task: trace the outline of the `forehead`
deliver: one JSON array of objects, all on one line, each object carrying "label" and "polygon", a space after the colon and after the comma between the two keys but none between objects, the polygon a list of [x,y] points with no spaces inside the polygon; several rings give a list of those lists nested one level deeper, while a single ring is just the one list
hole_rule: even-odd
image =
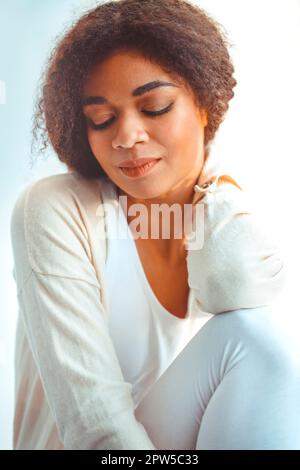
[{"label": "forehead", "polygon": [[158,80],[162,80],[174,83],[179,87],[181,80],[175,73],[167,73],[160,65],[144,56],[134,51],[116,51],[102,62],[93,66],[88,75],[84,85],[84,94],[90,94],[97,91],[105,93],[116,91],[127,93],[137,87],[147,82]]}]

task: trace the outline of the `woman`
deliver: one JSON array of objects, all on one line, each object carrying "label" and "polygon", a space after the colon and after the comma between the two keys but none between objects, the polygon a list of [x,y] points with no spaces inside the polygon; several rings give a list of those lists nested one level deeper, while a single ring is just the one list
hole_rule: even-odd
[{"label": "woman", "polygon": [[[46,146],[48,137],[61,161],[67,165],[70,172],[41,179],[24,189],[15,205],[11,226],[20,312],[16,345],[16,398],[14,428],[14,449],[149,449],[286,448],[299,446],[299,351],[273,310],[268,307],[283,284],[283,265],[275,247],[261,231],[238,184],[227,175],[206,175],[210,144],[224,116],[236,84],[224,37],[214,21],[201,10],[187,2],[175,0],[150,1],[125,0],[102,4],[82,17],[59,42],[50,59],[37,112],[35,131],[42,130]],[[152,214],[154,204],[176,205],[180,215],[169,223],[171,235],[163,238],[158,217]],[[192,207],[192,216],[180,237],[172,233],[183,223],[184,207]],[[142,214],[138,222],[134,216],[138,207]],[[118,230],[128,230],[126,237],[120,237]],[[139,236],[138,224],[146,236]],[[158,237],[151,232],[158,227]]]}]

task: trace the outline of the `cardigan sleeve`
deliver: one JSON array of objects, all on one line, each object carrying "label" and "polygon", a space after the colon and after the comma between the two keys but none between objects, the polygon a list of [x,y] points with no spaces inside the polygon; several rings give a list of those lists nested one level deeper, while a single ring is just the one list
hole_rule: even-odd
[{"label": "cardigan sleeve", "polygon": [[207,191],[197,204],[201,206],[197,227],[194,233],[201,232],[198,236],[198,245],[192,242],[187,244],[187,254],[188,282],[195,295],[196,302],[200,310],[214,314],[245,308],[254,308],[272,303],[285,284],[286,278],[285,264],[281,252],[268,228],[256,214],[254,205],[239,186],[231,183],[229,178],[224,178],[224,182],[220,184],[211,192]]},{"label": "cardigan sleeve", "polygon": [[101,299],[101,291],[92,261],[83,217],[70,190],[57,190],[51,179],[43,179],[27,187],[16,201],[11,220],[11,235],[14,259],[14,275],[17,286],[19,309],[34,359],[41,378],[46,398],[56,422],[59,436],[66,449],[155,449],[143,425],[135,418],[131,383],[125,382],[108,328],[107,318]]}]

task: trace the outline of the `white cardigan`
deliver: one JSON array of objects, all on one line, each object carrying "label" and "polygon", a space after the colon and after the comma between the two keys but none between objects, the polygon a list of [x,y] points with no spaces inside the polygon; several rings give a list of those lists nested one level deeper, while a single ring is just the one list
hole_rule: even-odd
[{"label": "white cardigan", "polygon": [[[105,220],[101,201],[101,179],[88,180],[74,172],[42,178],[26,187],[16,201],[11,220],[11,232],[14,260],[14,276],[17,288],[19,308],[15,358],[16,371],[14,432],[13,445],[15,449],[155,449],[144,428],[135,418],[131,384],[125,381],[108,330],[107,291],[104,274],[106,239],[101,236]],[[190,288],[194,290],[199,309],[215,314],[230,310],[260,306],[270,303],[285,282],[283,263],[276,247],[259,227],[243,194],[229,177],[221,177],[213,192],[204,186],[203,198],[205,221],[205,238],[203,249],[187,251],[187,258]],[[200,176],[198,184],[202,185],[204,180]]]}]

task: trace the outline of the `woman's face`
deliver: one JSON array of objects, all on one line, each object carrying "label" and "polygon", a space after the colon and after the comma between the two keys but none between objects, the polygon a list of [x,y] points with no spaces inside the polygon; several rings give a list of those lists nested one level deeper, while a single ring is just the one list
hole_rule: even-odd
[{"label": "woman's face", "polygon": [[[191,92],[168,74],[158,65],[151,62],[143,56],[131,51],[118,51],[104,61],[93,68],[86,81],[83,94],[84,103],[83,110],[86,119],[88,140],[93,154],[107,175],[123,192],[136,199],[149,199],[163,197],[176,189],[194,184],[201,171],[204,161],[204,128],[207,124],[206,112],[197,107]],[[132,177],[121,169],[123,163],[128,160],[133,161],[141,157],[155,157],[160,159],[149,171],[139,176]],[[133,93],[137,89],[149,83],[159,81],[166,82],[170,85],[151,87],[150,91],[145,88]],[[148,114],[166,109],[166,111],[157,116]],[[101,129],[94,128],[104,123],[106,125]]]}]

